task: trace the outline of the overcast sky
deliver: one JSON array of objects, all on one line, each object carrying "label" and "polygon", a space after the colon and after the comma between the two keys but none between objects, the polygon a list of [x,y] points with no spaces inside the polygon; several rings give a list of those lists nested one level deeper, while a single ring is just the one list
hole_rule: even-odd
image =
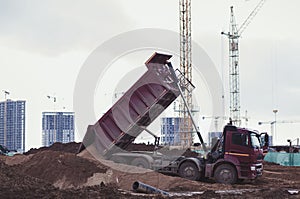
[{"label": "overcast sky", "polygon": [[[73,93],[76,79],[80,69],[87,58],[97,47],[114,36],[129,31],[142,28],[158,28],[179,32],[178,0],[132,0],[88,1],[68,0],[60,1],[46,0],[42,1],[34,0],[17,1],[13,0],[0,0],[0,68],[0,90],[8,90],[12,99],[23,99],[27,100],[26,123],[26,149],[41,146],[41,123],[42,111],[59,110],[73,111]],[[300,120],[300,82],[299,78],[300,70],[300,41],[299,14],[300,0],[268,0],[244,32],[240,41],[240,56],[241,110],[242,116],[247,109],[249,118],[248,127],[262,131],[270,131],[270,125],[257,126],[257,121],[271,121],[275,118],[272,110],[278,109],[277,120]],[[220,35],[220,31],[228,31],[229,23],[229,7],[233,5],[238,25],[243,22],[259,1],[255,0],[244,1],[240,0],[193,0],[192,5],[192,37],[206,52],[224,78],[226,114],[228,116],[228,74],[227,39]],[[278,143],[286,144],[286,139],[296,139],[299,135],[300,123],[292,124],[277,124]],[[208,105],[204,103],[200,105],[200,116],[212,114],[204,108]],[[55,106],[46,96],[49,95],[56,96],[58,100]],[[149,56],[137,58],[142,61],[137,66],[142,66],[144,61],[148,59]],[[102,97],[109,101],[113,95],[106,93]],[[132,69],[129,65],[133,55],[127,60],[129,73]],[[95,110],[96,115],[102,113],[106,110]],[[124,60],[122,70],[126,71],[127,67]],[[96,100],[100,100],[100,94],[95,94]],[[207,125],[204,121],[199,121],[200,129],[202,124]],[[4,94],[1,93],[0,99],[4,101]],[[81,141],[80,136],[76,135],[76,140]]]}]

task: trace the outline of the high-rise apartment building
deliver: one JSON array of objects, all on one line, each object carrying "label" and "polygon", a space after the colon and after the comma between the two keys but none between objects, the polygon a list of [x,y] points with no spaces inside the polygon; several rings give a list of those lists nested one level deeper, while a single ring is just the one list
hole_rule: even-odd
[{"label": "high-rise apartment building", "polygon": [[161,143],[167,145],[180,145],[181,141],[180,140],[180,126],[182,119],[181,117],[166,117],[161,119]]},{"label": "high-rise apartment building", "polygon": [[14,150],[20,152],[24,152],[25,150],[25,101],[23,100],[19,100],[15,101],[8,99],[5,101],[0,102],[0,145],[6,146],[9,150]]},{"label": "high-rise apartment building", "polygon": [[75,141],[74,140],[74,112],[43,112],[42,115],[42,145],[45,146],[49,146],[56,142],[66,143]]}]

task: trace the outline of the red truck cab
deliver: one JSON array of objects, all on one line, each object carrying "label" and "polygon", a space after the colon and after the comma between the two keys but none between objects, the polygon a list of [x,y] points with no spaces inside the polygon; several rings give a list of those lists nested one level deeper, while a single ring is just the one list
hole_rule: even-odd
[{"label": "red truck cab", "polygon": [[239,179],[254,179],[262,175],[263,165],[262,166],[263,156],[263,151],[261,143],[261,136],[258,132],[249,130],[244,128],[235,127],[235,126],[229,125],[225,126],[222,138],[218,141],[209,154],[208,154],[204,170],[204,176],[210,178],[214,178],[217,182],[224,183],[233,184]]}]

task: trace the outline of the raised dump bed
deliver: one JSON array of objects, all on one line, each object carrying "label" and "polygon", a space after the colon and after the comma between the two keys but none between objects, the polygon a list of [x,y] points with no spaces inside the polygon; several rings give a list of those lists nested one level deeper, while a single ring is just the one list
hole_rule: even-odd
[{"label": "raised dump bed", "polygon": [[95,124],[89,126],[79,150],[79,152],[90,145],[93,145],[100,154],[104,156],[109,156],[113,153],[120,151],[120,149],[124,149],[135,140],[136,137],[162,113],[180,94],[177,84],[178,80],[171,65],[167,61],[173,56],[164,54],[154,53],[145,64],[148,69],[137,81]]}]

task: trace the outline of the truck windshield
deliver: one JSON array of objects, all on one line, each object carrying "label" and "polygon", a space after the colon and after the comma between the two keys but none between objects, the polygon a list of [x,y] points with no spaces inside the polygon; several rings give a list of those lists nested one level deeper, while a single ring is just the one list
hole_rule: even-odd
[{"label": "truck windshield", "polygon": [[252,133],[250,134],[252,147],[256,148],[260,148],[261,144],[260,146],[260,141],[258,135],[254,133]]}]

